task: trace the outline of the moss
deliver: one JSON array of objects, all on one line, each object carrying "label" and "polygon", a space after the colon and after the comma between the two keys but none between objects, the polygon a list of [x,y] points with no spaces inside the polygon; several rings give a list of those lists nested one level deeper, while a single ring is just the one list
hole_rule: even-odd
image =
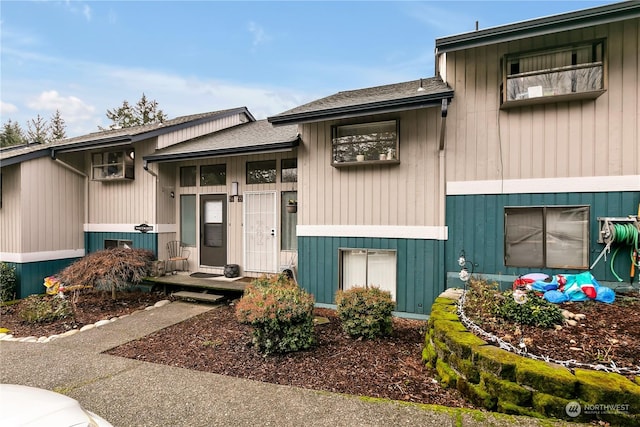
[{"label": "moss", "polygon": [[505,401],[498,400],[496,409],[499,412],[512,415],[520,415],[532,417],[537,418],[546,418],[543,414],[536,412],[529,407],[519,406],[513,403]]},{"label": "moss", "polygon": [[441,341],[434,337],[433,342],[434,346],[438,359],[440,359],[444,361],[448,361],[451,352],[445,343]]},{"label": "moss", "polygon": [[540,392],[564,398],[570,399],[576,397],[577,380],[575,376],[569,371],[561,366],[553,364],[521,357],[516,366],[516,382],[522,385],[529,386]]},{"label": "moss", "polygon": [[494,410],[497,403],[497,399],[489,394],[484,388],[482,384],[473,384],[462,378],[457,381],[457,388],[460,393],[476,405],[490,410]]},{"label": "moss", "polygon": [[575,376],[579,382],[578,389],[578,394],[580,398],[586,402],[594,404],[630,404],[629,410],[631,413],[640,414],[640,387],[623,376],[618,374],[580,369],[575,369]]},{"label": "moss", "polygon": [[439,358],[436,362],[436,371],[440,379],[440,383],[447,388],[455,388],[459,377],[455,371],[448,365]]},{"label": "moss", "polygon": [[455,306],[457,302],[458,301],[449,298],[441,297],[437,297],[434,302],[433,305],[451,305]]},{"label": "moss", "polygon": [[437,354],[433,344],[430,342],[424,346],[422,353],[422,360],[425,365],[429,368],[434,368],[437,357]]},{"label": "moss", "polygon": [[470,332],[452,331],[445,337],[444,341],[449,347],[451,351],[456,353],[459,357],[467,359],[471,358],[473,348],[485,345],[487,343]]},{"label": "moss", "polygon": [[460,358],[456,353],[452,353],[449,358],[449,364],[455,369],[463,375],[466,379],[475,384],[478,384],[480,381],[480,373],[476,366],[469,360]]},{"label": "moss", "polygon": [[9,329],[5,328],[0,328],[0,333],[7,333],[7,335],[10,331]]},{"label": "moss", "polygon": [[636,384],[640,385],[640,376],[636,376],[634,380]]},{"label": "moss", "polygon": [[472,360],[478,365],[480,369],[491,373],[500,378],[510,381],[515,381],[516,365],[522,358],[514,354],[490,345],[485,345],[474,349]]},{"label": "moss", "polygon": [[459,318],[455,312],[450,312],[442,310],[436,311],[431,311],[430,316],[429,327],[433,327],[435,321],[440,320],[445,320],[459,322]]},{"label": "moss", "polygon": [[545,393],[537,392],[533,394],[532,401],[532,406],[534,410],[547,416],[557,418],[570,418],[566,412],[566,407],[570,400],[547,394]]},{"label": "moss", "polygon": [[451,321],[443,319],[434,320],[433,329],[433,336],[438,338],[443,341],[445,341],[448,335],[454,332],[467,332],[466,328],[460,322],[456,321]]},{"label": "moss", "polygon": [[502,380],[495,376],[485,372],[481,372],[481,378],[486,390],[492,395],[498,398],[499,402],[509,403],[520,406],[531,406],[531,402],[532,392],[521,386],[513,382]]}]

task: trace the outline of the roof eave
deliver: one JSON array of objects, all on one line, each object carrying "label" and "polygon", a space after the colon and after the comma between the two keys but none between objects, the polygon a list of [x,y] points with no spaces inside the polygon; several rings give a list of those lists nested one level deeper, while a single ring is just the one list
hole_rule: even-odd
[{"label": "roof eave", "polygon": [[610,5],[536,19],[452,36],[439,38],[435,42],[437,53],[444,53],[457,50],[466,49],[516,40],[527,37],[538,36],[603,24],[640,17],[640,2],[631,1],[625,3]]},{"label": "roof eave", "polygon": [[419,97],[412,97],[350,106],[283,115],[273,116],[266,118],[269,122],[275,125],[281,125],[312,122],[377,114],[440,106],[442,99],[451,99],[454,93],[451,89],[450,91],[442,92]]},{"label": "roof eave", "polygon": [[186,153],[150,155],[142,157],[146,163],[163,162],[170,162],[191,160],[204,158],[230,156],[256,154],[284,150],[290,150],[299,146],[300,140],[299,136],[291,140],[273,143],[254,146],[238,147],[191,152]]},{"label": "roof eave", "polygon": [[34,151],[20,155],[0,160],[0,167],[4,167],[9,166],[31,160],[35,159],[49,156],[50,150],[49,146],[42,150]]}]

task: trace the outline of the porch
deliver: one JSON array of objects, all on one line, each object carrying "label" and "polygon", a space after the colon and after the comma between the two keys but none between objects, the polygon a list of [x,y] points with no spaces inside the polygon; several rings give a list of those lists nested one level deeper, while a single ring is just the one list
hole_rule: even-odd
[{"label": "porch", "polygon": [[223,276],[211,277],[193,277],[187,273],[180,273],[173,275],[168,275],[157,277],[148,277],[144,279],[143,283],[150,286],[154,290],[161,290],[166,294],[171,294],[179,298],[210,302],[214,302],[222,298],[241,294],[247,286],[254,278],[249,277],[227,278]]}]

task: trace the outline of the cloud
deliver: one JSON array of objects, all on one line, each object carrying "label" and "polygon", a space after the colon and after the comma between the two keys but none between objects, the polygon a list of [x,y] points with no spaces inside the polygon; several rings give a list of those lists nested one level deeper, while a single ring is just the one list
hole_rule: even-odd
[{"label": "cloud", "polygon": [[252,43],[254,47],[269,42],[271,38],[265,31],[263,27],[252,21],[248,25],[248,31],[252,34],[253,38]]},{"label": "cloud", "polygon": [[27,105],[30,108],[37,111],[45,111],[53,114],[57,109],[68,124],[78,123],[84,121],[91,120],[95,112],[95,107],[87,104],[80,99],[74,96],[62,96],[55,90],[49,90],[41,93],[36,97],[28,100]]},{"label": "cloud", "polygon": [[81,1],[76,1],[66,0],[64,3],[65,7],[71,12],[75,14],[82,14],[87,21],[91,21],[92,17],[92,12],[91,7],[87,4]]},{"label": "cloud", "polygon": [[0,101],[0,114],[4,115],[16,112],[18,111],[18,107],[13,104]]}]

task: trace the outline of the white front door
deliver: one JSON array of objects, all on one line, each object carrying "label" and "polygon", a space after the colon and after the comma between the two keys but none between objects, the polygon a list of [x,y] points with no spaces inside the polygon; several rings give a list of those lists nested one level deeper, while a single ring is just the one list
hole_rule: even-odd
[{"label": "white front door", "polygon": [[250,192],[244,193],[244,201],[243,205],[244,213],[244,270],[254,272],[277,273],[277,214],[276,191],[266,191],[264,192]]}]

